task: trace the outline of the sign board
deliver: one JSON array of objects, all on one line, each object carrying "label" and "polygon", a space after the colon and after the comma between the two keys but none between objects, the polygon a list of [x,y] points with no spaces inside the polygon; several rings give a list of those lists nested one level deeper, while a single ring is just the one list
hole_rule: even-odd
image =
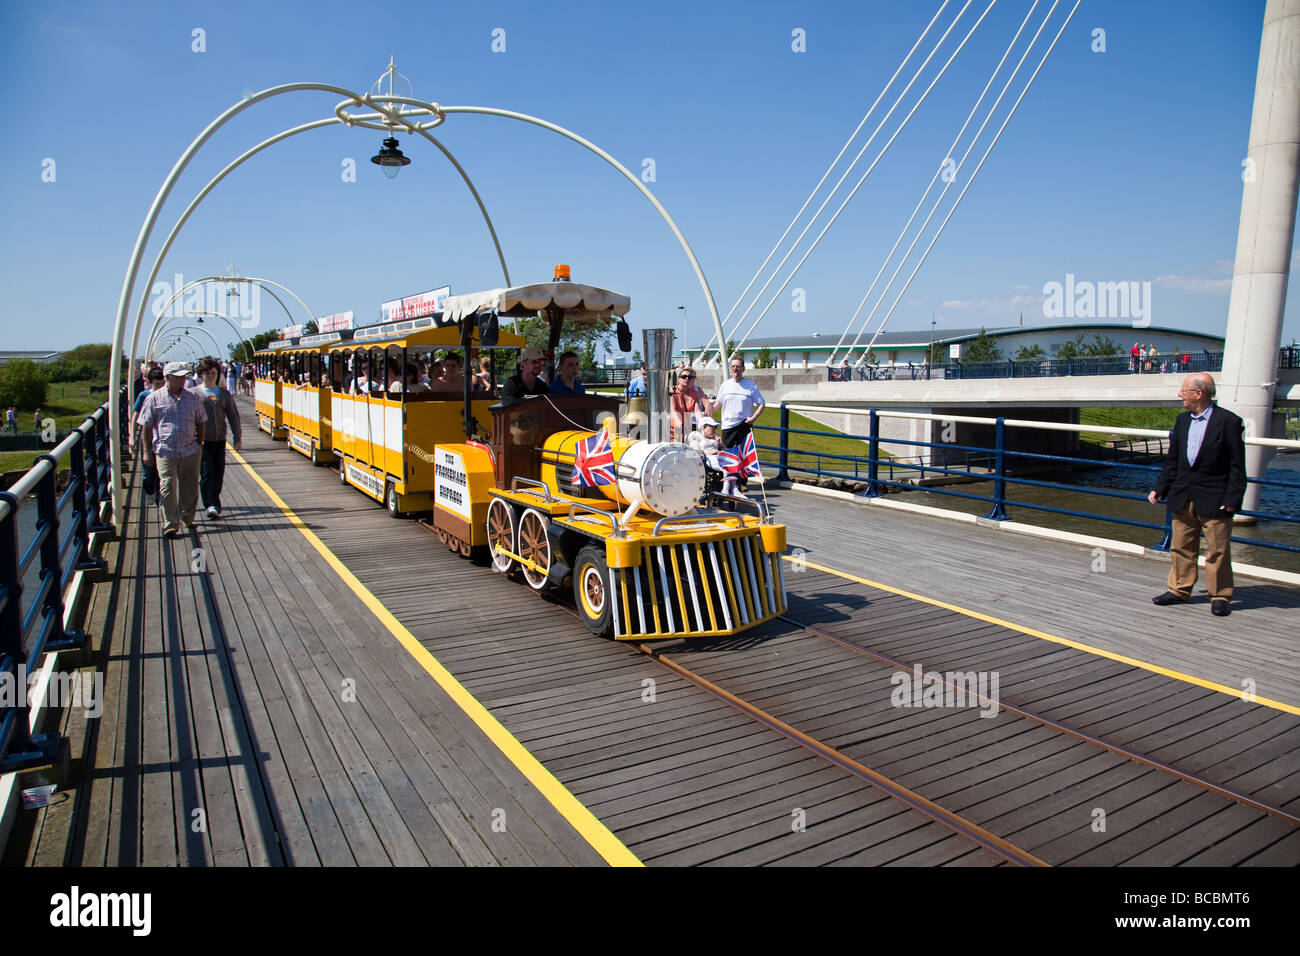
[{"label": "sign board", "polygon": [[954,343],[949,345],[949,357],[953,360],[959,360],[961,357],[961,343]]},{"label": "sign board", "polygon": [[448,510],[468,521],[473,521],[468,478],[465,463],[459,454],[437,446],[435,450],[435,504]]},{"label": "sign board", "polygon": [[381,323],[386,323],[430,316],[443,310],[443,305],[450,292],[449,285],[440,288],[390,301],[381,304]]},{"label": "sign board", "polygon": [[283,340],[298,338],[302,335],[302,325],[292,325],[283,328],[280,333],[280,338]]},{"label": "sign board", "polygon": [[318,319],[318,332],[322,333],[354,329],[354,311],[349,311],[326,316]]}]

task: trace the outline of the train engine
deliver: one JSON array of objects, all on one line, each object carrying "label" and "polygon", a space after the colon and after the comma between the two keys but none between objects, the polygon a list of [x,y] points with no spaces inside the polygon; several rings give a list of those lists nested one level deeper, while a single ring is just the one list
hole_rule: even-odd
[{"label": "train engine", "polygon": [[[534,590],[571,590],[577,610],[590,632],[624,641],[736,634],[785,612],[786,598],[781,557],[786,546],[784,525],[772,522],[756,503],[735,512],[706,507],[704,456],[686,444],[660,440],[665,430],[655,426],[666,418],[651,407],[649,440],[637,440],[617,433],[618,400],[596,396],[539,395],[492,407],[491,440],[437,445],[433,523],[440,537],[454,550],[484,549],[496,572],[519,575]],[[646,331],[650,392],[667,394],[665,376],[671,365],[671,330]]]}]

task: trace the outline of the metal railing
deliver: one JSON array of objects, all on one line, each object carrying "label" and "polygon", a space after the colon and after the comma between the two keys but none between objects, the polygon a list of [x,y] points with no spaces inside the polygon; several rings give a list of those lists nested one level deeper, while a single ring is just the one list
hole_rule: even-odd
[{"label": "metal railing", "polygon": [[[1009,359],[992,362],[911,363],[889,366],[868,365],[827,368],[828,382],[847,381],[1024,378],[1169,373],[1222,372],[1223,351],[1179,349],[1136,358],[1127,354],[1062,358]],[[1278,370],[1300,369],[1300,346],[1286,346],[1279,349]]]},{"label": "metal railing", "polygon": [[[65,628],[65,594],[77,572],[103,571],[106,562],[89,554],[89,534],[113,531],[101,518],[101,505],[109,499],[110,443],[107,402],[49,453],[37,456],[33,467],[6,491],[0,492],[0,680],[25,689],[29,665],[47,653],[85,648],[85,632]],[[24,692],[5,695],[0,702],[0,772],[9,772],[48,762],[57,754],[59,735],[30,733],[30,707]],[[36,508],[35,528],[30,541],[20,549],[18,518],[23,509]],[[24,595],[24,578],[33,567],[39,567],[39,582],[30,595]],[[66,460],[70,480],[60,494],[57,485],[59,467]],[[118,400],[125,404],[125,389]]]},{"label": "metal railing", "polygon": [[[755,431],[775,433],[777,445],[758,445],[759,451],[776,453],[762,464],[777,468],[776,480],[789,481],[792,472],[866,483],[860,497],[879,497],[887,488],[917,490],[921,477],[951,476],[958,481],[968,481],[982,464],[985,472],[977,476],[994,484],[991,496],[931,485],[924,488],[925,492],[989,503],[988,520],[1010,521],[1008,506],[1151,529],[1163,535],[1151,550],[1168,551],[1171,538],[1172,516],[1166,511],[1162,524],[1088,510],[1056,507],[1009,497],[1007,488],[1016,486],[1058,489],[1083,496],[1148,503],[1145,495],[1026,477],[1033,467],[1109,467],[1149,474],[1153,488],[1162,466],[1138,463],[1007,449],[1007,428],[1064,432],[1117,434],[1149,439],[1169,439],[1169,432],[1144,429],[972,417],[781,403],[778,427],[754,425]],[[992,448],[884,437],[879,430],[882,417],[994,427],[994,443]],[[869,431],[864,435],[790,427],[790,412],[868,415]],[[867,444],[866,456],[800,449],[791,436],[812,436],[857,440]],[[1299,554],[1299,546],[1233,535],[1232,542]],[[1242,510],[1237,513],[1244,517],[1300,524],[1300,514]],[[1245,438],[1246,444],[1300,450],[1300,441]],[[883,444],[931,450],[914,457],[889,456],[879,447]],[[1248,484],[1300,489],[1300,483],[1248,476]],[[924,461],[937,449],[943,453],[943,464]],[[823,467],[825,459],[840,465],[840,471]],[[960,453],[955,468],[951,457],[953,452]]]}]

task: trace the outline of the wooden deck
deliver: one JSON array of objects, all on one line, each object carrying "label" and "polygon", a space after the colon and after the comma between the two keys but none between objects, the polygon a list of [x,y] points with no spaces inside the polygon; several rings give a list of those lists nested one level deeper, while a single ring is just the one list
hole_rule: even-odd
[{"label": "wooden deck", "polygon": [[[107,556],[120,587],[98,586],[87,625],[103,659],[107,704],[101,719],[86,724],[71,710],[65,728],[81,771],[67,799],[37,813],[26,861],[38,865],[593,865],[602,859],[407,654],[234,461],[230,461],[223,501],[225,517],[169,542],[161,537],[156,511],[132,495],[126,531]],[[377,540],[374,548],[405,574],[419,566],[390,541]],[[254,458],[287,457],[290,453],[250,436]],[[292,463],[312,472],[304,458]]]},{"label": "wooden deck", "polygon": [[[135,504],[127,534],[109,555],[124,585],[97,589],[89,629],[107,648],[103,669],[112,688],[103,718],[81,727],[70,713],[65,733],[85,742],[80,784],[67,801],[34,814],[31,864],[594,864],[601,858],[444,694],[239,465],[229,462],[223,522],[201,523],[196,537],[164,544],[151,511]],[[737,710],[628,646],[597,640],[564,608],[449,552],[414,521],[394,521],[374,502],[260,433],[250,431],[244,457],[390,612],[641,860],[662,865],[997,865],[999,859]],[[665,654],[792,725],[1055,864],[1300,864],[1300,837],[1291,825],[1010,714],[982,720],[972,709],[900,710],[889,706],[889,668],[779,621],[737,639],[666,647]],[[1296,590],[1238,580],[1241,604],[1228,620],[1211,617],[1207,603],[1162,610],[1148,600],[1163,588],[1165,564],[1113,553],[1098,575],[1089,549],[786,492],[772,498],[807,560],[1232,688],[1249,676],[1260,696],[1300,705],[1300,668],[1290,623],[1300,602]],[[1212,777],[1295,813],[1300,803],[1300,721],[1290,714],[830,574],[787,566],[792,618],[928,669],[998,669],[1002,698]],[[1105,808],[1111,826],[1100,835],[1089,827],[1095,807]],[[194,548],[203,548],[207,571],[191,569]],[[195,809],[205,810],[206,832],[193,830]],[[503,809],[505,832],[491,825]]]}]

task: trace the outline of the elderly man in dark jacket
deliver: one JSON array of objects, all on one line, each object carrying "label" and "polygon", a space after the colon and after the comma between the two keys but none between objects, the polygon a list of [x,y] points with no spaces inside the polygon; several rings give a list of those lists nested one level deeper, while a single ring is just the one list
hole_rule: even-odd
[{"label": "elderly man in dark jacket", "polygon": [[1214,403],[1215,383],[1210,375],[1202,373],[1185,377],[1180,392],[1186,411],[1179,415],[1171,435],[1171,444],[1163,471],[1148,497],[1150,502],[1166,501],[1172,516],[1171,566],[1167,591],[1152,600],[1162,606],[1189,601],[1196,578],[1200,535],[1203,529],[1207,542],[1206,575],[1213,615],[1228,616],[1233,589],[1230,542],[1234,513],[1241,508],[1246,487],[1243,419]]}]

